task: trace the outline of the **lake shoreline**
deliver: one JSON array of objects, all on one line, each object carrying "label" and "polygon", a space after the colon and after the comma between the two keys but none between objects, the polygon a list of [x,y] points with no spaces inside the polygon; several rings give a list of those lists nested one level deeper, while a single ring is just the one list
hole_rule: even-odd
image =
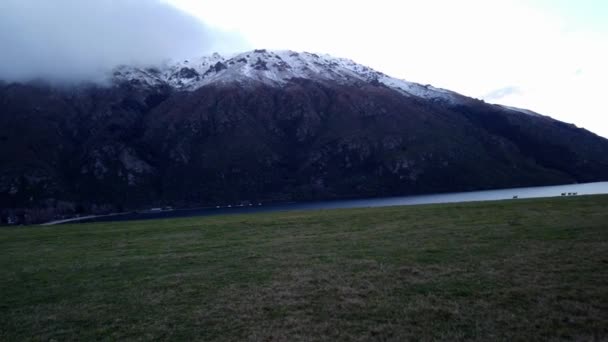
[{"label": "lake shoreline", "polygon": [[42,225],[46,226],[64,224],[103,222],[113,222],[143,220],[166,219],[184,217],[209,216],[295,211],[377,207],[405,206],[429,204],[511,200],[535,198],[568,197],[601,194],[608,194],[608,182],[594,182],[574,184],[487,190],[463,192],[373,198],[304,202],[294,202],[276,203],[261,205],[241,206],[237,205],[195,208],[189,208],[152,211],[143,211],[91,216],[48,222]]}]

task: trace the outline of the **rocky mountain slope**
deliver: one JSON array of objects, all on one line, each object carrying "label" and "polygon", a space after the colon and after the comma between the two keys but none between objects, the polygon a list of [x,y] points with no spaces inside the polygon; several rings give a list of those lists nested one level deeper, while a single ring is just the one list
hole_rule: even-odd
[{"label": "rocky mountain slope", "polygon": [[0,208],[48,208],[45,212],[129,209],[154,206],[212,205],[253,201],[283,201],[393,195],[608,180],[608,140],[580,128],[529,111],[493,105],[449,91],[396,79],[346,59],[287,51],[257,50],[227,57],[214,56],[145,68],[122,66],[113,71],[108,84],[58,88],[40,83],[0,84]]}]

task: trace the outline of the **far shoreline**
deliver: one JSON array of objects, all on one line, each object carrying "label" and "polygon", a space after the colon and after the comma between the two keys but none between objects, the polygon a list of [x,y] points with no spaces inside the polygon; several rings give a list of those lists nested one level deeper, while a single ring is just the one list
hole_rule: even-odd
[{"label": "far shoreline", "polygon": [[253,205],[249,206],[230,205],[222,206],[208,206],[196,208],[189,208],[157,210],[147,210],[99,215],[90,215],[66,219],[56,220],[40,224],[42,226],[50,226],[74,223],[112,222],[163,219],[187,217],[228,215],[296,211],[377,207],[404,206],[447,203],[479,202],[509,200],[517,200],[535,198],[567,197],[604,194],[608,194],[608,182],[594,182],[560,185],[487,190],[463,192],[401,196],[359,199],[337,200],[306,202],[290,202]]}]

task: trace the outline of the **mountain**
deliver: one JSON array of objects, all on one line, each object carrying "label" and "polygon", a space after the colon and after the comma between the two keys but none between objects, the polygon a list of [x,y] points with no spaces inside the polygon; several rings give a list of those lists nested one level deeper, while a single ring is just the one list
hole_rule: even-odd
[{"label": "mountain", "polygon": [[216,55],[144,68],[121,66],[112,71],[107,84],[56,87],[42,82],[0,83],[0,207],[6,215],[20,208],[32,221],[75,212],[100,212],[162,206],[182,207],[248,202],[287,201],[399,195],[608,180],[608,140],[580,128],[530,111],[489,104],[451,91],[396,79],[347,59],[289,51],[257,50],[226,57]]}]

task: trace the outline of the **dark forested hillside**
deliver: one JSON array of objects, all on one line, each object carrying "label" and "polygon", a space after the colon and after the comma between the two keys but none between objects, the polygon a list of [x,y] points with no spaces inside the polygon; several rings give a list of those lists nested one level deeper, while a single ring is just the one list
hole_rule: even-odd
[{"label": "dark forested hillside", "polygon": [[197,206],[257,201],[283,201],[395,195],[608,180],[608,140],[569,124],[459,96],[458,101],[410,96],[379,82],[338,82],[294,77],[278,86],[261,82],[232,82],[212,83],[187,91],[167,85],[144,85],[137,80],[121,81],[109,86],[87,86],[59,88],[38,84],[5,84],[0,86],[0,206],[5,212],[19,208],[38,208],[48,216],[50,212],[79,212],[124,210],[152,206]]}]

